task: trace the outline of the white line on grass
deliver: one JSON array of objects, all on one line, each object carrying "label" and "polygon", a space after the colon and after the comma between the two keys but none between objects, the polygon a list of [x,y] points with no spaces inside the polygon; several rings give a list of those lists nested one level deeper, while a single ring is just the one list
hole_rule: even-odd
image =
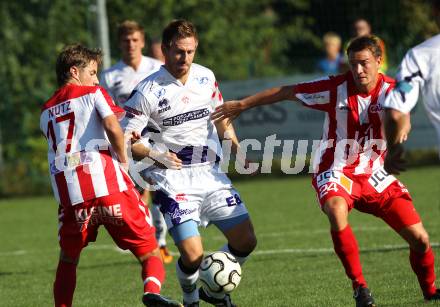
[{"label": "white line on grass", "polygon": [[[257,250],[252,253],[252,255],[264,255],[287,254],[326,254],[335,252],[333,248],[306,248],[302,249],[290,248],[288,249],[283,249],[261,250]],[[399,245],[386,245],[363,248],[359,249],[361,253],[372,252],[378,252],[399,250],[408,249],[408,245],[403,244]],[[99,249],[105,249],[114,250],[121,253],[131,253],[128,251],[119,249],[119,248],[112,245],[100,245]],[[431,246],[435,248],[440,247],[440,243],[435,242],[431,242]],[[177,256],[180,254],[176,252],[171,252],[172,256]],[[211,253],[215,251],[205,251],[207,253]]]}]

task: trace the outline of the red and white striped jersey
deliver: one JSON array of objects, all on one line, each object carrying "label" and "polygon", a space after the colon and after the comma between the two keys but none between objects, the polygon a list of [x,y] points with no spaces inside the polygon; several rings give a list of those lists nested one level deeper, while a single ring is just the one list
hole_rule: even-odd
[{"label": "red and white striped jersey", "polygon": [[92,199],[117,193],[132,187],[133,183],[124,170],[120,168],[116,156],[111,147],[102,124],[102,119],[113,114],[123,114],[123,110],[116,106],[104,89],[98,86],[81,86],[69,84],[57,90],[51,98],[43,105],[40,120],[40,128],[48,140],[48,160],[52,186],[56,200],[64,206],[78,204]]},{"label": "red and white striped jersey", "polygon": [[386,144],[382,128],[382,123],[384,112],[383,104],[386,97],[395,84],[395,80],[380,74],[375,88],[368,94],[359,94],[350,71],[344,74],[295,85],[295,95],[305,106],[325,112],[322,138],[319,146],[314,153],[313,165],[315,174],[328,170],[346,171],[355,174],[369,174],[383,164],[383,158],[386,152]]}]

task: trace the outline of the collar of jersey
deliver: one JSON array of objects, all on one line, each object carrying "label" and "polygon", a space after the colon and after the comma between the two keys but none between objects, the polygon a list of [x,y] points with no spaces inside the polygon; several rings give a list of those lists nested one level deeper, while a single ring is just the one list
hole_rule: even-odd
[{"label": "collar of jersey", "polygon": [[160,71],[161,71],[166,75],[168,79],[179,86],[183,87],[187,85],[192,77],[193,73],[193,64],[191,64],[189,71],[189,76],[188,74],[187,82],[184,84],[179,80],[174,77],[165,67],[165,65],[163,65],[160,67]]}]

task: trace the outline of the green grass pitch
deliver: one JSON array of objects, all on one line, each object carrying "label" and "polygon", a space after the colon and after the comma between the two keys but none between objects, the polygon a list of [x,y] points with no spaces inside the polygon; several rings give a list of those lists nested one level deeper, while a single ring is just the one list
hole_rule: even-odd
[{"label": "green grass pitch", "polygon": [[[237,182],[236,186],[250,211],[258,239],[258,248],[243,268],[243,278],[241,284],[233,294],[234,300],[240,307],[255,306],[354,306],[350,284],[332,248],[326,217],[320,211],[308,176],[287,176],[283,178],[261,178]],[[52,306],[52,287],[58,256],[57,229],[57,207],[52,197],[0,200],[0,306]],[[353,211],[350,216],[350,222],[359,241],[364,273],[379,306],[428,306],[423,301],[416,279],[410,268],[405,242],[381,221],[375,217]],[[141,306],[142,283],[140,276],[140,267],[132,255],[118,251],[102,227],[96,243],[92,243],[83,251],[78,271],[77,286],[74,299],[74,306]],[[440,166],[413,169],[399,177],[408,187],[435,247],[435,252],[440,256]],[[202,232],[205,250],[215,250],[225,244],[221,234],[212,226]],[[167,266],[167,278],[163,288],[163,294],[181,299],[173,264]],[[439,265],[436,273],[440,275]]]}]

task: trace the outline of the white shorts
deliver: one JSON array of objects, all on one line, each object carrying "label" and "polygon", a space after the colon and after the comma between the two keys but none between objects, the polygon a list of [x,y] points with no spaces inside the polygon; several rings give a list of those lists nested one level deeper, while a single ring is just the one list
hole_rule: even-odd
[{"label": "white shorts", "polygon": [[157,190],[155,196],[155,202],[160,205],[161,211],[164,215],[168,228],[181,224],[189,220],[194,220],[200,225],[206,227],[212,222],[230,219],[242,215],[249,214],[238,192],[232,187],[232,183],[225,173],[221,171],[219,165],[215,163],[208,164],[198,164],[184,167],[180,170],[162,169],[155,168],[149,172],[148,176],[154,184]]}]

